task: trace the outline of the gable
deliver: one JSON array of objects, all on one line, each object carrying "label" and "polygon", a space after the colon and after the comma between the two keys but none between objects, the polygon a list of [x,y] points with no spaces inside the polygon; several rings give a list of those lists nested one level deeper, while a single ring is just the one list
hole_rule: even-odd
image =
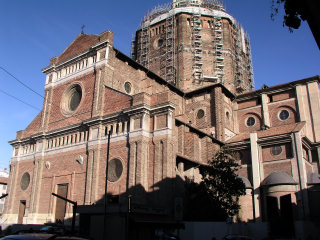
[{"label": "gable", "polygon": [[23,138],[29,137],[34,134],[38,132],[39,132],[39,131],[41,127],[42,111],[33,119],[33,120],[27,127],[23,132]]},{"label": "gable", "polygon": [[92,46],[98,43],[99,41],[99,36],[95,35],[91,35],[81,34],[77,36],[77,37],[64,51],[58,58],[58,64],[63,62],[82,53],[86,51]]}]

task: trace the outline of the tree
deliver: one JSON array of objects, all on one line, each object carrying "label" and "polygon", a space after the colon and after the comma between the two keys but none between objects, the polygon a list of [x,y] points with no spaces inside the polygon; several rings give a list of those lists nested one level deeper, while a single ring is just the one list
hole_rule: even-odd
[{"label": "tree", "polygon": [[217,151],[213,159],[208,162],[209,166],[202,169],[201,173],[203,177],[203,181],[201,183],[204,187],[208,195],[217,206],[225,212],[227,216],[231,217],[237,215],[240,209],[239,200],[240,196],[245,194],[245,186],[243,182],[236,173],[240,167],[236,160],[235,154],[236,153],[227,148],[223,147],[218,151]]},{"label": "tree", "polygon": [[305,9],[302,4],[302,0],[272,0],[272,9],[271,18],[274,19],[274,16],[278,14],[280,5],[284,3],[285,17],[284,15],[283,25],[287,26],[292,33],[293,29],[297,29],[299,28],[301,24],[301,20],[305,20]]},{"label": "tree", "polygon": [[284,4],[285,15],[284,16],[283,25],[288,27],[291,33],[294,29],[298,29],[301,24],[301,20],[307,21],[310,28],[320,50],[320,17],[319,13],[320,5],[320,0],[272,0],[272,9],[271,18],[274,19],[274,16],[278,14],[280,5]]}]

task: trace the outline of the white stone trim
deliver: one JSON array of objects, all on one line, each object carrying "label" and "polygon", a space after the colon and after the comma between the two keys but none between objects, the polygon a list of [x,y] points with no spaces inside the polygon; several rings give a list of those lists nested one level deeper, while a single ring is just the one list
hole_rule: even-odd
[{"label": "white stone trim", "polygon": [[290,102],[295,102],[296,100],[296,98],[291,98],[287,99],[276,101],[271,102],[267,103],[268,106],[277,104],[281,103]]},{"label": "white stone trim", "polygon": [[60,78],[55,81],[50,83],[45,86],[45,89],[49,89],[48,88],[57,86],[65,83],[73,79],[91,72],[95,70],[93,68],[102,66],[107,65],[108,61],[107,59],[104,59],[95,63],[90,63],[92,64],[88,67],[84,69],[79,70],[66,76]]},{"label": "white stone trim", "polygon": [[275,160],[267,161],[263,161],[263,165],[273,164],[276,163],[281,163],[290,162],[291,164],[292,160],[291,158],[289,159],[285,159]]},{"label": "white stone trim", "polygon": [[150,138],[152,137],[150,133],[147,131],[145,131],[141,129],[137,130],[135,130],[129,133],[129,137],[132,138],[136,137],[143,136]]},{"label": "white stone trim", "polygon": [[192,7],[184,7],[171,9],[170,11],[161,15],[150,21],[146,21],[144,27],[153,25],[166,19],[170,16],[175,15],[182,13],[187,13],[192,14],[196,12],[204,16],[217,17],[225,18],[229,19],[234,25],[236,22],[236,21],[232,16],[225,12],[217,10],[203,8],[201,7],[194,7],[190,6]]},{"label": "white stone trim", "polygon": [[170,135],[171,137],[172,133],[172,129],[167,128],[165,129],[155,130],[153,133],[153,135],[154,137],[166,135]]},{"label": "white stone trim", "polygon": [[258,108],[261,108],[261,105],[256,105],[258,106],[254,106],[241,109],[238,109],[235,111],[239,112],[243,111],[250,110]]}]

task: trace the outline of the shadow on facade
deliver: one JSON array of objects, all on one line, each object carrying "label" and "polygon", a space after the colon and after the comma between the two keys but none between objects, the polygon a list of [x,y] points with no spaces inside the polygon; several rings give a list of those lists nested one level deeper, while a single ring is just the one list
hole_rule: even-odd
[{"label": "shadow on facade", "polygon": [[125,193],[117,195],[107,194],[107,206],[105,212],[105,198],[103,197],[94,204],[82,206],[78,206],[79,220],[79,230],[82,235],[86,235],[101,240],[103,229],[106,229],[108,239],[175,239],[180,229],[184,228],[183,221],[225,221],[227,215],[219,206],[210,199],[202,185],[189,181],[184,181],[179,177],[175,178],[167,178],[153,185],[148,191],[140,184],[130,187]]},{"label": "shadow on facade", "polygon": [[[184,181],[179,177],[175,178],[167,178],[155,184],[147,192],[141,184],[131,187],[124,193],[118,195],[107,193],[107,206],[105,212],[105,198],[103,197],[95,203],[91,205],[83,205],[78,207],[77,226],[77,234],[98,240],[103,238],[105,229],[106,239],[128,239],[132,240],[139,239],[145,240],[162,239],[177,239],[180,231],[184,228],[184,222],[226,222],[227,214],[220,208],[218,203],[213,203],[200,183],[198,184],[191,181]],[[318,205],[320,198],[320,185],[312,185],[306,190],[298,192],[283,192],[269,195],[262,187],[260,200],[261,206],[261,215],[251,222],[264,222],[268,224],[268,234],[270,238],[307,238],[312,239],[312,236],[317,236],[319,229],[318,230],[320,211]],[[20,225],[16,224],[10,226],[5,233],[13,233],[19,230],[26,230],[31,228],[34,230],[40,229],[43,225]],[[63,224],[66,226],[71,226],[72,218],[66,218]],[[304,202],[303,197],[306,193],[309,197],[309,202]],[[237,222],[241,222],[240,218]]]},{"label": "shadow on facade", "polygon": [[269,235],[272,238],[286,238],[309,239],[317,239],[320,234],[319,228],[320,224],[320,210],[318,206],[320,199],[320,185],[309,185],[308,189],[304,189],[301,191],[292,192],[286,191],[276,191],[271,194],[266,191],[266,189],[262,188],[261,200],[260,198],[262,212],[260,221],[268,223]]}]

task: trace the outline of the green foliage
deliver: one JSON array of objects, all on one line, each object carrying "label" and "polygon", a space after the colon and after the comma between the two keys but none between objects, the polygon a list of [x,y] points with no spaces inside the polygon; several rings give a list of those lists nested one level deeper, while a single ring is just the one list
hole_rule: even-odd
[{"label": "green foliage", "polygon": [[209,166],[202,169],[203,182],[201,184],[205,188],[207,193],[210,197],[218,206],[221,209],[229,216],[234,216],[238,214],[240,208],[239,203],[239,197],[245,194],[245,186],[243,182],[236,173],[240,167],[235,158],[235,153],[230,150],[226,148],[222,148],[218,151],[217,151],[213,159],[209,162]]},{"label": "green foliage", "polygon": [[204,185],[195,183],[191,180],[187,179],[185,183],[185,189],[184,216],[184,220],[189,221],[225,221],[228,216],[224,210],[220,208],[220,204],[215,201],[208,193]]}]

